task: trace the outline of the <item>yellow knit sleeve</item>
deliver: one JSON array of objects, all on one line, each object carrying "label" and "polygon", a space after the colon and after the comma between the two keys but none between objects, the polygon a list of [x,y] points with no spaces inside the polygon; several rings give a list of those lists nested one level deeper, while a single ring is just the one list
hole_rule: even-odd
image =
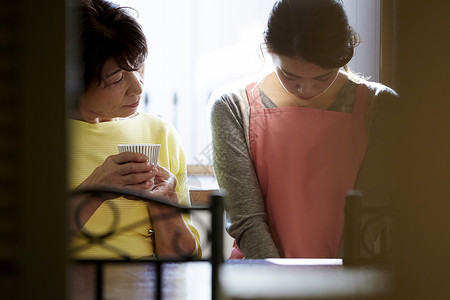
[{"label": "yellow knit sleeve", "polygon": [[[169,132],[167,143],[169,152],[170,166],[170,172],[176,176],[177,180],[177,184],[176,189],[180,205],[186,207],[190,207],[191,203],[190,201],[189,190],[187,183],[187,163],[183,148],[181,144],[181,140],[176,130],[173,130]],[[192,255],[193,257],[200,258],[202,254],[200,242],[200,237],[198,231],[195,227],[192,222],[190,213],[184,213],[183,217],[186,223],[192,232],[196,241],[196,248]]]}]

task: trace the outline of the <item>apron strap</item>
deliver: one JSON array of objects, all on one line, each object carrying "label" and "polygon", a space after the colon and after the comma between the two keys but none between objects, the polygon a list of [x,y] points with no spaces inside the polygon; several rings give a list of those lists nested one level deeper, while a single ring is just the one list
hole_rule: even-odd
[{"label": "apron strap", "polygon": [[249,83],[246,87],[247,98],[249,103],[251,113],[253,109],[258,111],[259,110],[263,110],[264,108],[261,101],[260,96],[258,85],[256,82]]}]

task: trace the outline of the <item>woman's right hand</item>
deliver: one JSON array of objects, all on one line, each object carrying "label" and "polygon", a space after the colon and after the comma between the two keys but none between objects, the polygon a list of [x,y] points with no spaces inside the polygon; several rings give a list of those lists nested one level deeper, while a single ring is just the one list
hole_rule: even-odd
[{"label": "woman's right hand", "polygon": [[146,190],[152,187],[154,178],[158,171],[154,165],[148,162],[147,156],[140,153],[125,152],[107,157],[103,163],[94,170],[88,178],[80,184],[79,188],[102,187],[127,188],[142,190]]},{"label": "woman's right hand", "polygon": [[[154,182],[154,178],[158,171],[154,165],[148,162],[147,156],[140,153],[125,152],[107,157],[104,162],[93,171],[90,176],[83,181],[76,189],[103,188],[101,187],[123,189],[123,188],[139,190],[146,190],[152,187]],[[71,235],[72,237],[79,231],[105,200],[117,198],[118,194],[108,193],[102,193],[100,194],[92,194],[80,195],[73,197],[69,204],[70,208],[73,213],[70,218]]]}]

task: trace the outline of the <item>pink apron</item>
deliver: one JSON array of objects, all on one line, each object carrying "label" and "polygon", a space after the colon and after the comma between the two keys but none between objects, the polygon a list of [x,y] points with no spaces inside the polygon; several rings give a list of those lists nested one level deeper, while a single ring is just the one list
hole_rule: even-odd
[{"label": "pink apron", "polygon": [[[365,153],[366,141],[364,115],[368,89],[366,85],[358,85],[353,113],[347,113],[300,107],[263,108],[258,88],[252,84],[246,87],[250,108],[250,150],[264,199],[270,233],[279,251],[280,257],[293,258],[332,258],[338,256],[343,231],[345,194],[349,190],[353,188]],[[230,258],[243,258],[242,253],[235,243]]]}]

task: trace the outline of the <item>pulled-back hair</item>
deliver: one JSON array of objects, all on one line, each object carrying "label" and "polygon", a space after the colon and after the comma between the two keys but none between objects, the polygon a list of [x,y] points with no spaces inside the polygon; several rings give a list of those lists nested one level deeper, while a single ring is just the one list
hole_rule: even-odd
[{"label": "pulled-back hair", "polygon": [[127,71],[134,71],[139,69],[146,58],[147,54],[147,46],[146,39],[141,27],[134,17],[129,12],[129,8],[125,8],[104,0],[80,0],[80,28],[82,61],[84,69],[84,80],[85,90],[92,83],[100,84],[103,80],[102,71],[106,61],[112,57],[120,68]]},{"label": "pulled-back hair", "polygon": [[345,66],[351,59],[354,53],[354,49],[359,43],[359,39],[356,33],[349,24],[348,19],[341,0],[278,0],[271,11],[264,35],[265,44],[269,52],[290,57],[299,57],[313,64],[326,68],[337,68]]}]

